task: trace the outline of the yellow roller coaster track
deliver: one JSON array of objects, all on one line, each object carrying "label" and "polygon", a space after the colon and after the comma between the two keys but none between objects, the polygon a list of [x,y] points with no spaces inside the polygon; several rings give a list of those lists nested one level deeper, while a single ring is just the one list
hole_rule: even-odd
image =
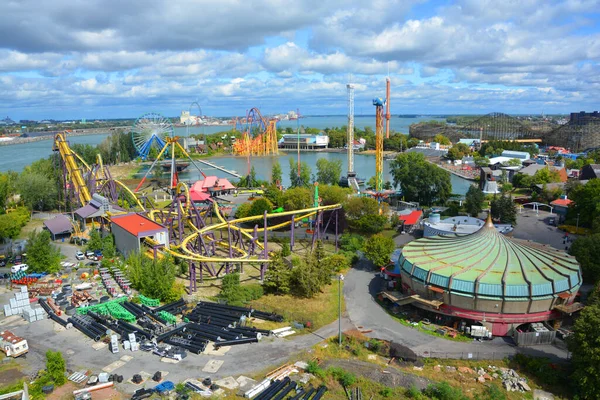
[{"label": "yellow roller coaster track", "polygon": [[[251,258],[247,251],[235,246],[230,247],[240,256],[234,258],[226,257],[210,257],[195,253],[187,247],[192,240],[197,239],[199,235],[206,237],[209,233],[222,229],[231,229],[237,231],[249,239],[255,239],[251,234],[255,229],[239,227],[243,223],[262,220],[264,215],[251,216],[227,221],[222,215],[216,202],[213,201],[214,213],[220,222],[200,228],[194,225],[191,219],[187,219],[187,225],[193,232],[184,238],[179,245],[174,245],[169,248],[164,248],[159,251],[159,257],[162,257],[161,251],[183,259],[200,262],[237,263],[241,262],[262,263],[271,262],[267,259]],[[89,203],[91,196],[83,176],[82,171],[75,160],[76,158],[84,165],[86,172],[93,172],[90,166],[68,146],[64,133],[58,133],[55,138],[55,147],[60,153],[62,159],[65,164],[69,178],[77,187],[80,201],[82,205]],[[267,219],[287,216],[298,215],[298,220],[313,216],[319,212],[341,208],[341,204],[335,204],[285,212],[266,214]],[[118,180],[111,180],[126,191],[143,211],[148,211],[148,217],[157,223],[157,214],[161,212],[171,214],[171,211],[154,209],[146,210],[140,200],[128,187]],[[190,207],[190,200],[189,188],[185,184],[180,182],[176,188],[176,195],[184,194],[186,200],[184,204],[180,205],[182,215],[188,215]],[[100,180],[100,173],[105,167],[100,156],[98,155],[97,162],[99,169],[95,171],[97,180]],[[270,231],[282,228],[291,224],[291,220],[279,224],[267,227],[266,230]],[[215,245],[226,251],[230,250],[229,242],[214,240]],[[145,243],[151,246],[159,245],[156,241],[146,238]],[[264,245],[259,242],[255,243],[259,249],[264,250]],[[105,180],[99,188],[103,188],[109,182]],[[111,214],[109,213],[106,218],[110,220]],[[206,214],[206,209],[201,215]]]}]

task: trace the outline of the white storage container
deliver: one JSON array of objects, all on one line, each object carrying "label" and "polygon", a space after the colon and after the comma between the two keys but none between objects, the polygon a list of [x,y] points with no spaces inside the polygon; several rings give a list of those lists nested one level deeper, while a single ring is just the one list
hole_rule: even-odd
[{"label": "white storage container", "polygon": [[127,340],[126,339],[123,343],[123,346],[124,350],[130,350],[131,348],[131,343]]},{"label": "white storage container", "polygon": [[4,305],[4,313],[6,317],[14,315],[12,313],[12,310],[9,304],[5,304],[7,305]]}]

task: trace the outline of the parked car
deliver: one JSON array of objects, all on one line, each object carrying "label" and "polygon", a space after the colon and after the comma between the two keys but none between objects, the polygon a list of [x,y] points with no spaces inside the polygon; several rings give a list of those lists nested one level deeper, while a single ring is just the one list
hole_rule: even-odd
[{"label": "parked car", "polygon": [[7,262],[6,257],[4,255],[0,255],[0,267],[5,267]]},{"label": "parked car", "polygon": [[99,261],[102,260],[103,256],[102,252],[99,250],[98,250],[94,252],[94,255],[92,259],[95,261]]},{"label": "parked car", "polygon": [[85,258],[85,256],[83,252],[79,251],[77,251],[75,255],[75,258],[78,260],[84,260]]},{"label": "parked car", "polygon": [[11,267],[11,273],[16,273],[20,271],[27,271],[28,269],[28,265],[26,264],[16,264]]},{"label": "parked car", "polygon": [[22,264],[23,261],[21,256],[20,255],[16,255],[18,256],[15,256],[13,261],[15,265],[16,264]]},{"label": "parked car", "polygon": [[90,250],[88,252],[87,250],[85,254],[86,258],[90,259],[94,257],[94,252]]}]

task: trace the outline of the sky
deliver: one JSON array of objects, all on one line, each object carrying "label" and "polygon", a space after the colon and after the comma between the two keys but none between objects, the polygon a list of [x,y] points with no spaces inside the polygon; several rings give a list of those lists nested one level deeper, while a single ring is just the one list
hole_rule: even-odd
[{"label": "sky", "polygon": [[600,0],[458,0],[454,1],[398,0],[251,0],[1,0],[0,9],[0,118],[27,119],[133,118],[151,111],[174,117],[197,101],[204,115],[221,116],[244,115],[249,108],[257,107],[266,115],[299,109],[303,115],[337,115],[347,113],[347,82],[354,82],[356,111],[363,114],[374,113],[372,98],[385,96],[385,77],[390,76],[392,91],[390,103],[392,114],[485,114],[493,111],[514,114],[563,113],[600,110]]}]

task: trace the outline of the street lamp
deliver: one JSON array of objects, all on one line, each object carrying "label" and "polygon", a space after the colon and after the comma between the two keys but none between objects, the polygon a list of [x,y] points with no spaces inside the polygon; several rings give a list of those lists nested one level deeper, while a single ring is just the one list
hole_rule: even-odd
[{"label": "street lamp", "polygon": [[576,230],[576,234],[578,234],[579,218],[580,214],[578,212],[577,217]]},{"label": "street lamp", "polygon": [[338,278],[338,300],[339,304],[338,321],[338,327],[339,345],[341,348],[342,340],[342,327],[341,329],[342,324],[341,319],[342,313],[341,292],[341,284],[344,279],[344,277],[341,273]]}]

